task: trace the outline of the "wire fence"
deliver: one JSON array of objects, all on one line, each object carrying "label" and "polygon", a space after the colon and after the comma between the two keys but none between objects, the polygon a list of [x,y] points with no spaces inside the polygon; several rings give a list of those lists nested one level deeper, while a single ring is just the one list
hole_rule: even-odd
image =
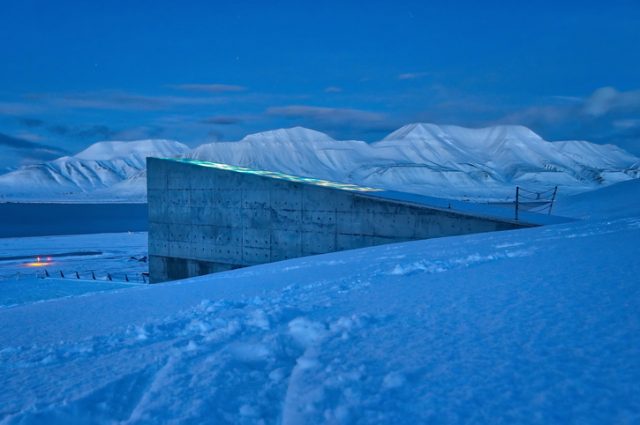
[{"label": "wire fence", "polygon": [[519,220],[519,214],[521,211],[525,211],[543,214],[545,213],[549,215],[551,214],[554,203],[556,199],[558,187],[556,186],[553,188],[542,191],[533,191],[516,185],[515,206],[515,220]]},{"label": "wire fence", "polygon": [[42,279],[51,278],[65,279],[86,280],[118,282],[141,283],[149,283],[149,272],[143,272],[129,273],[123,272],[116,272],[112,273],[108,272],[105,274],[90,270],[81,272],[77,271],[66,272],[62,270],[50,271],[47,269],[43,269],[37,273],[37,277]]}]

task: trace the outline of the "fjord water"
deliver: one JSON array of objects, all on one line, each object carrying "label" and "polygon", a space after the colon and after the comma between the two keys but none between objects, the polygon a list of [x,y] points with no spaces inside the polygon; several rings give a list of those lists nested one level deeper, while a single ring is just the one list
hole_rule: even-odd
[{"label": "fjord water", "polygon": [[0,238],[54,235],[59,235],[145,231],[147,230],[147,204],[139,203],[85,204],[43,203],[0,203]]}]

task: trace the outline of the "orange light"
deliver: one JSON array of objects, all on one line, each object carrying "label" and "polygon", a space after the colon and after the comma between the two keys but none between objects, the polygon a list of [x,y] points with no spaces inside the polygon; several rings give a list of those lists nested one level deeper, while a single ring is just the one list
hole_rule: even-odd
[{"label": "orange light", "polygon": [[24,266],[27,267],[43,267],[52,264],[51,259],[51,257],[47,257],[47,261],[42,261],[41,257],[37,255],[36,260],[37,261],[25,263]]},{"label": "orange light", "polygon": [[50,262],[32,262],[28,263],[25,263],[24,266],[29,267],[42,267],[47,266],[51,264]]}]

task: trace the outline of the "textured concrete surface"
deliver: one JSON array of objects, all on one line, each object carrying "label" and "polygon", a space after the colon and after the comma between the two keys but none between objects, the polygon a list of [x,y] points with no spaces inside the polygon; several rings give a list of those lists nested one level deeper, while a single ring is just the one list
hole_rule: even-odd
[{"label": "textured concrete surface", "polygon": [[148,188],[150,277],[152,282],[166,281],[303,256],[411,240],[520,228],[521,224],[448,211],[373,197],[364,192],[342,190],[324,186],[208,167],[171,160],[148,158],[147,163]]}]

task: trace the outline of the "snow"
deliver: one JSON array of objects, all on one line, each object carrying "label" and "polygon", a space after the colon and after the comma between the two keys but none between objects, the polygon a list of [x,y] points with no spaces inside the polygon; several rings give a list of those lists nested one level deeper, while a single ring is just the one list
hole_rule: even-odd
[{"label": "snow", "polygon": [[290,128],[272,130],[248,135],[240,141],[248,143],[254,142],[263,143],[281,143],[285,142],[290,143],[303,143],[326,142],[333,142],[335,140],[326,134],[321,132],[297,126]]},{"label": "snow", "polygon": [[562,193],[574,193],[594,189],[616,182],[638,177],[637,158],[612,145],[602,146],[583,141],[547,142],[528,128],[520,126],[499,126],[476,129],[420,123],[402,127],[380,141],[369,144],[357,141],[336,141],[309,130],[306,136],[296,135],[306,143],[295,143],[292,136],[275,137],[258,135],[250,136],[239,142],[215,143],[198,147],[191,153],[190,157],[258,169],[270,170],[337,181],[351,182],[367,186],[440,197],[494,200],[512,198],[514,188],[517,184],[543,190],[560,184]]},{"label": "snow", "polygon": [[[132,259],[147,256],[147,233],[123,233],[13,238],[0,238],[0,308],[25,304],[38,301],[71,296],[112,289],[127,288],[136,283],[144,283],[141,274],[147,271],[147,263]],[[46,269],[54,277],[59,277],[62,270],[66,279],[40,279],[44,274]],[[48,263],[32,267],[39,256],[41,263]],[[107,273],[112,276],[113,281],[107,281]],[[129,284],[125,280],[125,273],[129,279]],[[97,276],[94,282],[92,272]],[[76,271],[81,279],[76,278]]]},{"label": "snow", "polygon": [[640,419],[640,266],[637,243],[640,235],[640,188],[637,180],[563,200],[561,209],[591,219],[527,229],[418,241],[302,258],[158,285],[144,285],[0,308],[0,423],[284,423],[637,423]]},{"label": "snow", "polygon": [[516,184],[532,190],[545,190],[559,185],[561,194],[573,194],[597,189],[615,183],[640,177],[640,159],[613,145],[599,145],[583,141],[548,142],[526,127],[505,125],[482,128],[466,128],[457,126],[416,123],[407,125],[393,132],[382,140],[372,143],[353,140],[336,140],[321,132],[300,127],[273,130],[249,135],[239,141],[204,144],[192,150],[178,142],[166,140],[145,140],[130,142],[99,142],[72,157],[64,157],[44,164],[27,166],[0,177],[0,199],[7,201],[61,201],[78,200],[98,202],[143,202],[146,195],[145,157],[185,157],[289,174],[438,197],[492,201],[513,199]]},{"label": "snow", "polygon": [[555,213],[565,216],[587,219],[591,218],[594,219],[617,218],[633,215],[634,216],[640,216],[640,180],[636,179],[630,181],[619,183],[615,185],[595,191],[581,194],[570,197],[560,197],[555,208]]},{"label": "snow", "polygon": [[639,177],[638,158],[612,145],[597,145],[583,141],[547,142],[528,128],[520,126],[497,126],[477,129],[418,123],[402,127],[380,141],[369,144],[359,141],[336,141],[315,131],[296,128],[278,137],[261,133],[247,137],[239,142],[218,142],[198,147],[189,154],[191,158],[316,178],[438,197],[481,200],[498,200],[513,199],[516,184],[534,190],[544,190],[559,185],[561,193],[571,194],[595,189],[614,183]]},{"label": "snow", "polygon": [[123,289],[131,287],[134,283],[117,282],[107,281],[105,277],[101,276],[99,281],[87,280],[88,276],[81,280],[77,280],[73,274],[64,279],[58,278],[41,279],[36,277],[22,276],[18,279],[0,281],[0,308],[13,307],[19,305],[40,302],[52,299],[62,298],[118,289]]},{"label": "snow", "polygon": [[83,160],[110,160],[124,158],[133,158],[144,161],[147,156],[172,156],[186,151],[188,147],[175,141],[159,139],[150,139],[127,142],[113,141],[96,143],[74,156],[75,158]]},{"label": "snow", "polygon": [[[143,140],[134,142],[99,142],[74,156],[67,156],[42,164],[24,166],[17,170],[0,176],[0,200],[9,201],[60,201],[64,202],[103,201],[129,201],[140,202],[140,193],[146,193],[146,178],[140,180],[140,174],[144,172],[146,165],[146,156],[177,156],[185,153],[190,149],[185,145],[171,140]],[[119,186],[127,181],[133,181],[137,183],[132,190],[123,192]]]}]

